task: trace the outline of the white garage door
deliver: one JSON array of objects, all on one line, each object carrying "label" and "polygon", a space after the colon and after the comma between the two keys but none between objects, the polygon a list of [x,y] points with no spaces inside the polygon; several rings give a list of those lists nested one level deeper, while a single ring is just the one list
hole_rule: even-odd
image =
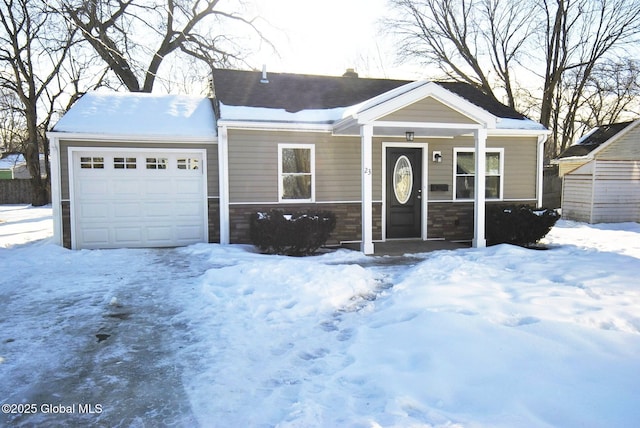
[{"label": "white garage door", "polygon": [[134,151],[130,149],[104,151],[73,151],[71,156],[73,172],[71,196],[73,233],[72,237],[75,248],[165,247],[186,245],[207,240],[207,217],[204,151]]}]

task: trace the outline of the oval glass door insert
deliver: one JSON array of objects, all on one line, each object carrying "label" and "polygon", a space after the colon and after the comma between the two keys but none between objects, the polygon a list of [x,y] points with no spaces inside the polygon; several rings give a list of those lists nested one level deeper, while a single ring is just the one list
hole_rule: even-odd
[{"label": "oval glass door insert", "polygon": [[404,154],[397,159],[394,167],[393,176],[393,186],[396,199],[401,204],[406,204],[409,200],[412,192],[413,180],[413,172],[411,164],[408,158]]}]

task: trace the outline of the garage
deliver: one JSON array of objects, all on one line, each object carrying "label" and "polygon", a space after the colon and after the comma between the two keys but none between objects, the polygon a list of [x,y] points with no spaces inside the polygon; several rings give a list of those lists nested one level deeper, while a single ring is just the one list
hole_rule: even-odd
[{"label": "garage", "polygon": [[212,100],[205,96],[123,93],[99,90],[87,93],[77,100],[48,133],[51,165],[51,192],[54,226],[54,240],[64,247],[74,249],[130,248],[149,248],[182,246],[219,239],[219,183],[217,129]]},{"label": "garage", "polygon": [[72,248],[82,249],[136,247],[170,247],[208,241],[207,226],[206,150],[166,149],[144,149],[104,148],[98,149],[76,148],[69,152],[71,228]]}]

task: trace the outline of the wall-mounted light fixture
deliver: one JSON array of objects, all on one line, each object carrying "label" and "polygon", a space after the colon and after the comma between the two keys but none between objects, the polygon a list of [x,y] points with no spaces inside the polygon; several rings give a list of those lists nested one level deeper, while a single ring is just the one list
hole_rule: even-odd
[{"label": "wall-mounted light fixture", "polygon": [[414,132],[412,131],[406,131],[405,136],[406,136],[406,140],[407,142],[411,142],[414,141]]},{"label": "wall-mounted light fixture", "polygon": [[442,162],[442,155],[441,151],[433,151],[432,154],[432,158],[433,162],[437,162],[438,163]]}]

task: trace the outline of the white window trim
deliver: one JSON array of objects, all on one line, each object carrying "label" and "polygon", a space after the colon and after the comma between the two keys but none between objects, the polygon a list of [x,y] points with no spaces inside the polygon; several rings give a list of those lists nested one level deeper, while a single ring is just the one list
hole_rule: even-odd
[{"label": "white window trim", "polygon": [[[304,144],[280,143],[278,146],[278,203],[315,203],[315,180],[316,176],[315,167],[315,144]],[[307,199],[287,199],[283,198],[284,193],[283,182],[282,157],[283,149],[310,149],[311,185],[311,198]]]},{"label": "white window trim", "polygon": [[[457,198],[457,156],[459,152],[475,153],[475,148],[454,148],[453,169],[453,188],[452,199],[455,201],[469,202],[474,200],[473,196],[469,198]],[[504,184],[505,180],[504,169],[504,148],[486,148],[486,154],[497,153],[500,155],[500,172],[499,176],[501,177],[500,183],[499,196],[498,198],[486,198],[487,201],[504,201]],[[491,175],[486,175],[486,177],[493,176]]]}]

